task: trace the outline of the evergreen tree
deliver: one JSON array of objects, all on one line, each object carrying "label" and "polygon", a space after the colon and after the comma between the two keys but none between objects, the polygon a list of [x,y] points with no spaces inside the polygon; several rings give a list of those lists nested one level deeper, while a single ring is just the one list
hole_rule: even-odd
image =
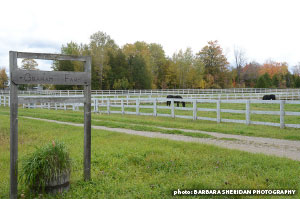
[{"label": "evergreen tree", "polygon": [[260,76],[258,79],[255,87],[258,88],[267,88],[266,83],[264,76]]},{"label": "evergreen tree", "polygon": [[295,88],[300,88],[300,76],[295,76]]},{"label": "evergreen tree", "polygon": [[279,79],[277,75],[275,74],[272,78],[272,86],[276,88],[279,88]]},{"label": "evergreen tree", "polygon": [[131,56],[129,59],[129,65],[131,80],[133,84],[135,89],[150,89],[151,87],[151,80],[149,76],[149,74],[146,68],[146,64],[144,60],[141,55],[137,55],[135,56]]}]

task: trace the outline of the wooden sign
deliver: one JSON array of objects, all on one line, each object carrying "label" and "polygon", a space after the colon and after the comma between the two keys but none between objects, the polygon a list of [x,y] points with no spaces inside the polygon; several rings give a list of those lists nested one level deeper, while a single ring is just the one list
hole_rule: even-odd
[{"label": "wooden sign", "polygon": [[[91,164],[91,57],[87,56],[59,55],[61,54],[34,53],[9,51],[10,67],[10,140],[10,199],[16,199],[18,195],[18,117],[18,103],[30,103],[34,102],[41,103],[50,102],[54,103],[67,102],[79,102],[84,103],[84,158],[83,157],[84,168],[83,175],[85,180],[90,180]],[[27,98],[21,97],[18,99],[18,84],[43,84],[66,85],[84,85],[84,97],[74,98],[62,98],[54,97],[50,99],[39,97],[33,97]],[[84,72],[47,71],[19,70],[17,64],[17,58],[41,59],[50,60],[61,60],[80,61],[84,62]]]},{"label": "wooden sign", "polygon": [[86,85],[90,84],[90,78],[91,80],[90,74],[86,72],[81,72],[53,71],[49,71],[27,70],[17,70],[12,73],[12,81],[16,84],[44,84],[65,85]]}]

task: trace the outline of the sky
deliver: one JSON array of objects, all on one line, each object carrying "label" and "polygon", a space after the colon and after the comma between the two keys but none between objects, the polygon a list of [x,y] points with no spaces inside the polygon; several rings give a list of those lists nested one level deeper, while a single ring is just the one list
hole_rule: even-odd
[{"label": "sky", "polygon": [[[157,43],[162,45],[168,57],[175,52],[190,47],[194,53],[199,52],[210,40],[218,40],[232,66],[234,62],[233,55],[234,46],[244,49],[248,62],[255,61],[262,63],[270,59],[275,61],[288,63],[290,69],[300,61],[300,14],[299,10],[300,0],[125,0],[109,0],[103,1],[79,0],[65,1],[61,0],[43,1],[35,1],[31,0],[21,1],[8,0],[0,2],[0,68],[4,67],[8,70],[8,55],[10,50],[15,51],[50,53],[60,53],[61,46],[71,41],[78,43],[89,43],[89,36],[98,31],[102,31],[108,34],[121,47],[127,43],[133,43],[137,41],[144,41],[148,43]],[[51,62],[47,61],[38,61],[40,70],[50,70]]]}]

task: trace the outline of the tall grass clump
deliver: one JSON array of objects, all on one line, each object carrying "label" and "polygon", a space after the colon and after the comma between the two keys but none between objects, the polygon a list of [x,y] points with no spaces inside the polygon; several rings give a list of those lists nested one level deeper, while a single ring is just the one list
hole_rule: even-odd
[{"label": "tall grass clump", "polygon": [[22,163],[22,167],[21,171],[20,180],[30,189],[34,191],[44,191],[46,186],[51,180],[56,179],[61,175],[65,173],[70,173],[71,161],[68,153],[64,143],[60,142],[54,142],[53,142],[45,146],[39,148],[37,147],[35,152],[25,157]]}]

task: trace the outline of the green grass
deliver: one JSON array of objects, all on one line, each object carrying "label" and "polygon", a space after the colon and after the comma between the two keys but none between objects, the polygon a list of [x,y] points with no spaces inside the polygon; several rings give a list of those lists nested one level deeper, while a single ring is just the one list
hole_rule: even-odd
[{"label": "green grass", "polygon": [[[299,189],[300,163],[289,159],[250,153],[216,147],[216,146],[141,137],[92,129],[92,180],[88,182],[83,182],[83,128],[28,119],[19,117],[19,160],[23,160],[26,155],[33,152],[36,146],[41,146],[54,140],[60,140],[66,144],[72,160],[71,183],[71,190],[63,195],[53,196],[53,198],[173,198],[171,190],[179,189]],[[8,198],[9,192],[9,116],[0,114],[0,198]],[[70,119],[74,116],[75,122],[84,114],[65,112]],[[20,110],[20,114],[37,112],[38,117],[42,114],[43,110]],[[19,184],[19,195],[25,188],[23,184]],[[23,192],[28,199],[33,197],[28,191]],[[55,115],[62,120],[62,111]],[[215,198],[227,198],[222,195]],[[246,198],[243,196],[237,196],[234,198]],[[43,113],[51,115],[52,111]],[[298,195],[289,197],[298,198]],[[51,197],[46,194],[45,198]]]}]

